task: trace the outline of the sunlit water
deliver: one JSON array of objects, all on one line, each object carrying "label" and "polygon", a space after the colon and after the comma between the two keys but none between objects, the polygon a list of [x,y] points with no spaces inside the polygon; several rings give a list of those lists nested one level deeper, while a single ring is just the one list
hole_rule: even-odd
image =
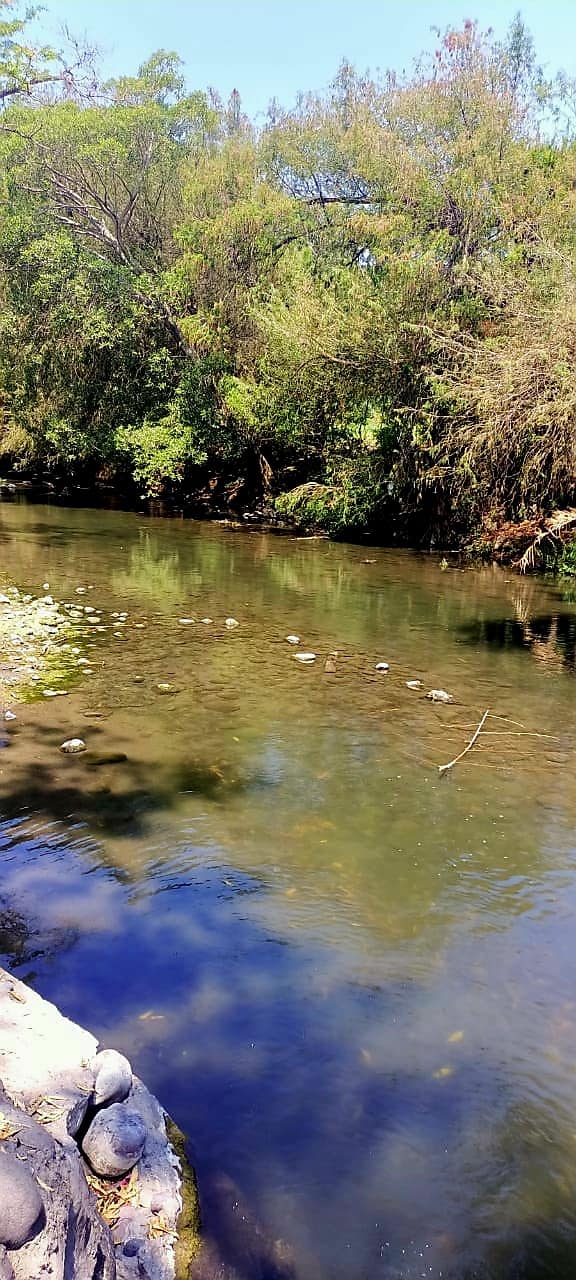
[{"label": "sunlit water", "polygon": [[[218,1179],[229,1177],[298,1280],[369,1280],[373,1277],[571,1278],[576,1272],[576,794],[574,778],[576,610],[557,588],[490,569],[462,572],[425,557],[127,514],[3,504],[0,529],[4,581],[99,607],[106,632],[86,627],[94,674],[81,676],[67,696],[20,708],[0,757],[2,948],[6,961],[69,1014],[127,1053],[188,1135],[204,1198],[207,1230],[218,1234]],[[462,750],[487,707],[492,713],[475,748],[444,778],[437,769]],[[284,638],[294,632],[319,658],[302,667]],[[85,756],[65,757],[57,749],[65,737],[81,735],[90,747]],[[434,686],[454,694],[454,706],[432,705],[423,694]],[[256,1272],[236,1258],[234,1274],[252,1280]],[[335,674],[324,672],[325,657],[338,650]],[[109,616],[127,610],[125,625]],[[418,677],[422,693],[405,688]]]}]

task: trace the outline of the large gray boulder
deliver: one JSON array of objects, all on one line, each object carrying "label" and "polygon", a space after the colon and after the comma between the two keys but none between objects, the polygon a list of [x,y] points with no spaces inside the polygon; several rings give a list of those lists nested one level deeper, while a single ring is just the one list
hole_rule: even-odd
[{"label": "large gray boulder", "polygon": [[125,1103],[115,1103],[101,1111],[94,1117],[82,1142],[82,1150],[92,1168],[98,1175],[111,1178],[118,1178],[129,1172],[139,1160],[143,1153],[146,1140],[146,1126],[140,1114]]},{"label": "large gray boulder", "polygon": [[73,1276],[88,1280],[117,1280],[116,1257],[110,1230],[98,1213],[95,1199],[89,1189],[76,1151],[55,1141],[45,1128],[13,1104],[5,1092],[0,1091],[0,1104],[3,1132],[12,1135],[3,1138],[0,1165],[0,1222],[3,1236],[10,1236],[9,1255],[3,1259],[0,1252],[0,1277],[13,1277],[17,1280],[36,1280],[45,1275],[52,1280],[64,1280]]},{"label": "large gray boulder", "polygon": [[5,1151],[0,1151],[0,1243],[12,1249],[20,1247],[35,1236],[42,1229],[45,1219],[44,1207],[38,1184],[26,1164],[18,1160],[16,1156]]}]

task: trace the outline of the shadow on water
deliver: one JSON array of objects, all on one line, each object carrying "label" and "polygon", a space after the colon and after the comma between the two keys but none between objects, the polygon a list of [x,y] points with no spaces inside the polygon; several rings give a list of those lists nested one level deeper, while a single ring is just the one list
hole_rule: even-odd
[{"label": "shadow on water", "polygon": [[[11,819],[26,813],[39,813],[62,822],[85,823],[93,833],[127,839],[144,836],[153,814],[170,809],[176,795],[188,795],[215,805],[222,805],[247,792],[272,785],[267,777],[239,770],[225,760],[203,759],[197,755],[165,765],[130,758],[123,752],[99,750],[99,746],[106,743],[106,736],[98,726],[90,725],[90,750],[66,756],[58,751],[53,730],[40,724],[29,724],[27,731],[26,757],[17,758],[10,772],[8,784],[0,787],[0,797],[3,816]],[[52,748],[54,764],[38,758],[38,748]],[[9,749],[17,743],[17,731],[5,735],[4,749]]]},{"label": "shadow on water", "polygon": [[498,650],[511,649],[525,649],[542,662],[560,663],[572,672],[576,665],[576,616],[568,613],[552,613],[545,615],[535,615],[524,621],[513,617],[472,620],[461,626],[459,630],[464,641],[476,647],[484,645]]}]

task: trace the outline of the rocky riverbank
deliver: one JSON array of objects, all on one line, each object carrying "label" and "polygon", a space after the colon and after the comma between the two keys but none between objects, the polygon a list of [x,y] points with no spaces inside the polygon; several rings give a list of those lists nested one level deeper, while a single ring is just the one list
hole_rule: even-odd
[{"label": "rocky riverbank", "polygon": [[[112,1050],[98,1051],[97,1040],[5,970],[0,972],[0,1280],[34,1280],[45,1274],[59,1280],[74,1276],[87,1280],[174,1280],[185,1275],[198,1246],[198,1212],[193,1178],[187,1170],[183,1181],[181,1162],[167,1136],[165,1112],[139,1079],[134,1076],[126,1058]],[[185,1269],[178,1265],[177,1256],[186,1258]]]}]

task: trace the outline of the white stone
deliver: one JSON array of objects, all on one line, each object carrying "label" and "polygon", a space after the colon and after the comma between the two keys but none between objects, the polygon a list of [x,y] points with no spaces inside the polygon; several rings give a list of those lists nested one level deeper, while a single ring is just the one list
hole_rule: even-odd
[{"label": "white stone", "polygon": [[432,701],[446,704],[453,703],[454,699],[452,695],[441,689],[431,689],[426,695],[427,698]]},{"label": "white stone", "polygon": [[300,643],[300,637],[295,635],[289,635],[285,637],[285,638],[288,643],[292,645],[296,645]]},{"label": "white stone", "polygon": [[225,621],[225,626],[229,629],[233,629],[239,626],[239,621],[232,617],[228,617]]},{"label": "white stone", "polygon": [[82,752],[86,750],[86,743],[81,738],[74,738],[68,740],[61,744],[60,750],[65,753],[73,754]]},{"label": "white stone", "polygon": [[302,652],[294,655],[296,660],[304,664],[309,664],[313,663],[316,659],[316,654],[311,652]]},{"label": "white stone", "polygon": [[96,1105],[102,1105],[114,1102],[123,1102],[128,1096],[132,1086],[132,1069],[130,1063],[126,1057],[114,1049],[105,1049],[98,1053],[91,1064],[94,1075],[94,1087],[93,1098]]}]

